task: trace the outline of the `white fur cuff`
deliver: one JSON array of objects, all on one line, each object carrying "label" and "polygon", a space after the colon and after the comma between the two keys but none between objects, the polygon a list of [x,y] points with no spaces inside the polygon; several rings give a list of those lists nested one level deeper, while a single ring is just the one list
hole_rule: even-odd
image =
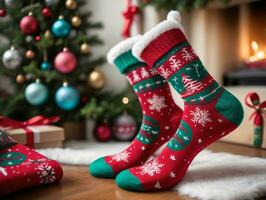
[{"label": "white fur cuff", "polygon": [[165,32],[172,29],[181,29],[183,32],[183,27],[181,24],[181,19],[180,15],[178,11],[170,11],[167,16],[167,20],[165,20],[157,25],[149,31],[143,35],[133,47],[132,50],[133,55],[139,59],[140,61],[141,59],[141,55],[144,49],[155,39]]},{"label": "white fur cuff", "polygon": [[124,53],[130,50],[137,41],[142,37],[141,35],[137,35],[126,39],[126,40],[120,42],[110,49],[107,55],[107,60],[110,64],[114,64],[114,60],[119,56]]}]

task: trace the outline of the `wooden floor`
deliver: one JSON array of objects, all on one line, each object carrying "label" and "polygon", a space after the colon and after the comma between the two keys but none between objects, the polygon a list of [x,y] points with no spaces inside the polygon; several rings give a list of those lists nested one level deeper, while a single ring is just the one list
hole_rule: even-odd
[{"label": "wooden floor", "polygon": [[[166,191],[149,193],[141,193],[129,192],[121,189],[116,186],[113,180],[109,179],[100,179],[90,176],[88,172],[87,167],[75,166],[68,166],[63,166],[64,173],[64,177],[60,183],[52,185],[34,188],[29,190],[19,192],[14,194],[0,199],[13,200],[149,200],[192,200],[192,198],[180,195],[170,190]],[[262,157],[266,158],[266,151],[256,149],[242,146],[223,143],[218,142],[215,144],[211,145],[208,149],[215,151],[231,152],[232,153],[250,156]]]}]

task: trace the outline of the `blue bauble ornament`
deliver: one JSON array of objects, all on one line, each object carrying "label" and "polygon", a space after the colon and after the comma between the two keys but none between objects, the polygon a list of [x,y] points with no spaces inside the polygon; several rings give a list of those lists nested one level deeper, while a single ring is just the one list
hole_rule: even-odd
[{"label": "blue bauble ornament", "polygon": [[44,70],[50,70],[52,67],[51,63],[47,61],[45,61],[41,63],[41,69]]},{"label": "blue bauble ornament", "polygon": [[71,25],[65,20],[61,18],[62,19],[59,19],[53,23],[52,27],[52,31],[53,35],[57,36],[55,37],[63,38],[68,36],[71,30]]},{"label": "blue bauble ornament", "polygon": [[76,108],[79,103],[80,99],[80,95],[78,90],[75,88],[71,86],[70,86],[65,85],[61,87],[56,91],[55,98],[56,103],[61,109],[66,110],[72,110]]},{"label": "blue bauble ornament", "polygon": [[43,84],[39,82],[35,82],[30,84],[26,87],[25,94],[26,100],[31,104],[37,106],[42,104],[45,103],[48,98],[48,91],[47,87]]}]

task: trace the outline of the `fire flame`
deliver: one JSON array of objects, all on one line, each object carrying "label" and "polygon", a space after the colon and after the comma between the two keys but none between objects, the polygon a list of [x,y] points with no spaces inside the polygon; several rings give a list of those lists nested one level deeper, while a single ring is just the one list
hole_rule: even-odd
[{"label": "fire flame", "polygon": [[252,41],[251,43],[251,47],[254,53],[253,55],[249,57],[249,61],[252,62],[260,61],[261,60],[265,59],[265,52],[259,48],[259,46],[257,42],[256,41]]}]

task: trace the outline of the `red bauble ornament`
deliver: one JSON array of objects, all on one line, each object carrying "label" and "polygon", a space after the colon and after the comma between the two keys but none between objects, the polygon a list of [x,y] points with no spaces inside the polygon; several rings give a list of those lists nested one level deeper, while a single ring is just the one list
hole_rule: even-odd
[{"label": "red bauble ornament", "polygon": [[0,17],[5,17],[7,13],[6,10],[1,8],[0,11]]},{"label": "red bauble ornament", "polygon": [[102,122],[104,123],[97,125],[95,132],[95,136],[97,140],[102,141],[102,142],[107,141],[111,139],[111,128],[106,122]]},{"label": "red bauble ornament", "polygon": [[40,41],[41,40],[41,36],[40,35],[36,35],[35,38],[36,41]]},{"label": "red bauble ornament", "polygon": [[52,16],[52,13],[49,8],[46,7],[42,9],[42,13],[45,18],[48,18]]},{"label": "red bauble ornament", "polygon": [[38,23],[35,17],[31,15],[27,15],[29,16],[24,16],[20,22],[20,28],[23,33],[28,34],[32,34],[36,32],[38,27]]},{"label": "red bauble ornament", "polygon": [[76,56],[71,52],[67,49],[66,48],[56,56],[54,61],[54,65],[57,70],[62,73],[69,73],[73,71],[76,68],[77,62]]}]

